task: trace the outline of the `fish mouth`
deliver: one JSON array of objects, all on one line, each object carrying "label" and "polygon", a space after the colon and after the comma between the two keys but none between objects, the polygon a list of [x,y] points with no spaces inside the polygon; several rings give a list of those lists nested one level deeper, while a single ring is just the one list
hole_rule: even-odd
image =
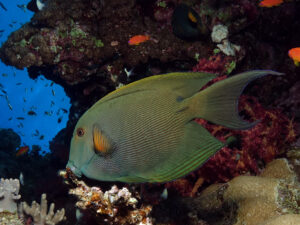
[{"label": "fish mouth", "polygon": [[75,165],[73,161],[69,161],[66,166],[66,168],[68,168],[74,173],[76,177],[80,178],[82,175],[82,174],[81,170],[77,167]]}]

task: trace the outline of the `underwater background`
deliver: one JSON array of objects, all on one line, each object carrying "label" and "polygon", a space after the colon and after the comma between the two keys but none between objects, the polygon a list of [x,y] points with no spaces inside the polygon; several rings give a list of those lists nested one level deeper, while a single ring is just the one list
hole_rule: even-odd
[{"label": "underwater background", "polygon": [[[57,224],[76,225],[103,224],[135,224],[248,225],[300,225],[300,88],[300,1],[296,0],[77,0],[70,1],[53,0],[0,0],[0,68],[0,225],[31,224]],[[246,129],[231,129],[219,124],[208,116],[194,118],[193,123],[201,126],[224,147],[215,148],[213,153],[196,165],[198,169],[181,174],[179,179],[113,179],[107,181],[86,175],[79,178],[72,164],[68,164],[70,150],[83,152],[77,161],[84,160],[88,148],[75,143],[74,139],[85,134],[77,122],[88,109],[110,92],[121,93],[131,87],[125,85],[148,77],[149,86],[163,92],[173,83],[174,72],[184,72],[183,77],[187,80],[193,75],[186,72],[197,72],[201,75],[212,77],[197,88],[198,93],[231,81],[245,71],[270,70],[284,73],[279,76],[267,75],[241,85],[242,94],[232,107],[237,107],[241,118],[249,123],[259,121]],[[93,131],[93,151],[99,156],[108,159],[106,148],[111,147],[107,132],[97,127]],[[149,139],[147,132],[154,133],[147,115],[139,123],[138,133],[160,151],[160,141]],[[224,107],[224,116],[227,120],[227,101],[224,97],[233,93],[230,84],[217,90],[222,103],[208,98],[209,105]],[[119,111],[124,113],[128,109],[139,110],[144,101],[125,101]],[[173,89],[175,94],[184,87],[190,91],[194,89],[193,81],[177,85]],[[167,86],[160,86],[152,75],[167,74]],[[160,111],[160,96],[147,111]],[[156,154],[142,158],[141,170]],[[170,136],[173,129],[165,129],[161,137]],[[174,150],[165,157],[170,158],[179,153]],[[182,95],[175,102],[182,102]],[[106,115],[115,115],[114,110]],[[193,137],[193,132],[184,138]],[[140,118],[134,117],[133,124]],[[163,157],[157,160],[163,164]],[[122,164],[122,157],[118,162]]]}]

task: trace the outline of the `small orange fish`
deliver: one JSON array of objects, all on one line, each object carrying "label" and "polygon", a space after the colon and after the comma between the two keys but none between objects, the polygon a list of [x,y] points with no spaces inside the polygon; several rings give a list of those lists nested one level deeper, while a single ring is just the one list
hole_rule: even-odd
[{"label": "small orange fish", "polygon": [[149,35],[136,35],[132,37],[131,37],[128,42],[129,45],[139,45],[139,44],[147,41],[151,38],[150,37]]},{"label": "small orange fish", "polygon": [[291,59],[293,59],[295,66],[299,66],[300,64],[300,47],[296,47],[298,48],[293,48],[289,50],[288,54]]},{"label": "small orange fish", "polygon": [[259,4],[260,7],[266,7],[271,8],[269,7],[277,6],[283,3],[283,0],[262,0]]},{"label": "small orange fish", "polygon": [[22,147],[21,147],[17,150],[16,155],[17,157],[23,155],[28,152],[29,148],[29,146],[24,146]]}]

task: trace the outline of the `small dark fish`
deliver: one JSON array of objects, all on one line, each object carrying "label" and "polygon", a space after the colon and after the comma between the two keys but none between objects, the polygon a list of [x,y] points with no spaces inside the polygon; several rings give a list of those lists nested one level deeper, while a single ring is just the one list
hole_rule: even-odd
[{"label": "small dark fish", "polygon": [[2,73],[3,78],[4,77],[7,77],[9,75],[5,73]]},{"label": "small dark fish", "polygon": [[26,118],[22,117],[17,117],[18,120],[24,120]]},{"label": "small dark fish", "polygon": [[24,11],[25,13],[26,11],[26,5],[24,4],[17,4],[17,7]]},{"label": "small dark fish", "polygon": [[12,117],[11,117],[7,120],[11,121],[12,119]]},{"label": "small dark fish", "polygon": [[8,106],[10,110],[13,110],[13,108],[9,102],[8,105]]},{"label": "small dark fish", "polygon": [[6,96],[7,92],[5,90],[1,89],[1,90]]},{"label": "small dark fish", "polygon": [[35,133],[32,134],[32,136],[40,136],[40,134],[38,130],[35,130]]},{"label": "small dark fish", "polygon": [[50,87],[52,87],[54,83],[55,82],[51,82]]},{"label": "small dark fish", "polygon": [[33,87],[30,88],[31,92],[33,92]]},{"label": "small dark fish", "polygon": [[9,27],[13,28],[14,27],[13,24],[9,24]]},{"label": "small dark fish", "polygon": [[4,31],[4,29],[2,29],[1,31],[0,29],[0,33],[3,33]]},{"label": "small dark fish", "polygon": [[45,111],[44,114],[48,116],[52,116],[53,112],[54,111]]},{"label": "small dark fish", "polygon": [[59,108],[65,113],[66,113],[68,112],[69,111],[63,108]]},{"label": "small dark fish", "polygon": [[2,2],[0,2],[0,6],[3,10],[7,11],[7,9]]},{"label": "small dark fish", "polygon": [[55,92],[52,88],[52,95],[55,96]]},{"label": "small dark fish", "polygon": [[57,122],[60,123],[61,123],[62,119],[62,117],[59,117]]},{"label": "small dark fish", "polygon": [[25,97],[23,97],[23,101],[26,102],[27,101]]},{"label": "small dark fish", "polygon": [[30,110],[30,112],[29,110],[27,114],[31,116],[36,116],[37,115],[36,112],[35,112],[32,110]]},{"label": "small dark fish", "polygon": [[21,85],[23,83],[19,82],[17,83],[15,84],[17,85]]},{"label": "small dark fish", "polygon": [[55,104],[54,101],[51,101],[51,103],[50,107],[51,107]]},{"label": "small dark fish", "polygon": [[44,139],[44,135],[41,135],[39,138],[39,140],[43,140]]}]

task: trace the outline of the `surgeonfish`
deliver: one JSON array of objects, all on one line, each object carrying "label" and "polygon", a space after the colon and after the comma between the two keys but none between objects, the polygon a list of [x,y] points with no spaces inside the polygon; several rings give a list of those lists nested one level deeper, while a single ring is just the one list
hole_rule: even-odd
[{"label": "surgeonfish", "polygon": [[237,105],[239,97],[245,86],[251,81],[269,74],[276,75],[281,75],[281,73],[267,70],[255,70],[236,75],[213,84],[203,90],[198,91],[208,82],[217,76],[215,74],[196,72],[179,72],[145,78],[122,87],[108,94],[97,102],[81,116],[74,130],[71,142],[69,160],[67,166],[79,178],[82,174],[89,178],[103,181],[140,182],[165,182],[174,180],[190,173],[202,165],[220,149],[227,144],[216,139],[203,127],[194,121],[195,118],[202,118],[214,123],[233,129],[247,129],[253,127],[257,122],[250,123],[241,119],[238,114]]},{"label": "surgeonfish", "polygon": [[281,0],[262,0],[259,4],[260,7],[266,7],[271,8],[269,7],[277,6],[283,3],[285,1]]},{"label": "surgeonfish", "polygon": [[295,66],[299,66],[300,64],[300,47],[296,47],[298,48],[293,48],[289,50],[288,54],[291,59],[293,59]]}]

